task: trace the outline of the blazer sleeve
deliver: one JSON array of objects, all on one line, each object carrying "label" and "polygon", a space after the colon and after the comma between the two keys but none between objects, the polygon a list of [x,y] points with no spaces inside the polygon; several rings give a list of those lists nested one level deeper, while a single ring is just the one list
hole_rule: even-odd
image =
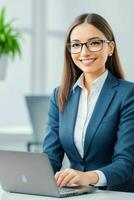
[{"label": "blazer sleeve", "polygon": [[59,138],[59,109],[57,100],[57,96],[58,88],[55,88],[51,96],[48,111],[48,119],[46,131],[45,136],[46,134],[46,136],[43,143],[43,153],[46,153],[48,156],[50,160],[52,166],[55,173],[58,171],[59,171],[62,166],[62,161],[64,156],[64,152],[61,144]]},{"label": "blazer sleeve", "polygon": [[119,185],[126,182],[134,177],[134,85],[133,83],[132,87],[126,88],[128,89],[124,91],[124,98],[122,102],[120,116],[120,120],[118,128],[117,137],[117,141],[115,145],[114,152],[114,154],[112,158],[112,163],[106,166],[99,169],[103,172],[106,177],[107,181],[107,185],[109,189],[113,186]]}]

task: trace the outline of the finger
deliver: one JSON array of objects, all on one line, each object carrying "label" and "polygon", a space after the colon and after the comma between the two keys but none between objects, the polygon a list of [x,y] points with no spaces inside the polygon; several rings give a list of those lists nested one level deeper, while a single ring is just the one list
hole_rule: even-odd
[{"label": "finger", "polygon": [[69,172],[70,171],[66,169],[66,170],[61,171],[58,175],[57,182],[57,184],[60,188],[60,185],[63,180],[67,175]]},{"label": "finger", "polygon": [[[60,170],[60,171],[56,172],[55,177],[56,181],[60,175],[60,174],[62,174],[65,170]],[[66,169],[67,170],[67,169]]]},{"label": "finger", "polygon": [[73,185],[71,186],[75,185],[79,185],[80,180],[80,176],[78,174],[72,178],[68,183],[70,186]]},{"label": "finger", "polygon": [[55,178],[57,182],[59,176],[60,176],[61,171],[58,171],[57,173],[56,171]]},{"label": "finger", "polygon": [[63,178],[60,184],[60,188],[61,187],[68,185],[69,185],[70,181],[76,176],[76,173],[72,173],[70,172],[71,173],[67,174],[66,175],[64,178],[64,180]]}]

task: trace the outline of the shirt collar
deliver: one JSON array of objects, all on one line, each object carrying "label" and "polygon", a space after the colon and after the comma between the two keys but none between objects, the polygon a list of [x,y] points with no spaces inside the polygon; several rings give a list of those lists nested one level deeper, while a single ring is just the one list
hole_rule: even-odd
[{"label": "shirt collar", "polygon": [[[104,73],[99,76],[98,78],[93,81],[92,85],[92,89],[98,90],[101,89],[106,79],[108,74],[108,70],[106,69]],[[84,73],[82,73],[76,82],[73,87],[73,92],[75,92],[75,89],[78,85],[81,89],[85,89],[84,82],[83,81],[84,77]]]}]

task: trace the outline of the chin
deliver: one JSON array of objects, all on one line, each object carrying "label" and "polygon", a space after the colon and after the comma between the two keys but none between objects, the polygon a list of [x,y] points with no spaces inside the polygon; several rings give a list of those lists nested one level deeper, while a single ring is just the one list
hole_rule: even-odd
[{"label": "chin", "polygon": [[81,70],[85,73],[93,73],[96,72],[92,69],[83,69]]}]

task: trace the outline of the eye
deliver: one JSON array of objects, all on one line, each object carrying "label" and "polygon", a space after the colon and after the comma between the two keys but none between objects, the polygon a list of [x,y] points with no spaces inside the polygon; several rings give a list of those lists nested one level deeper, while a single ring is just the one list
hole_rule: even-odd
[{"label": "eye", "polygon": [[102,41],[100,40],[96,40],[94,41],[90,41],[89,44],[91,46],[98,46],[102,44]]},{"label": "eye", "polygon": [[81,44],[79,43],[72,43],[71,46],[71,48],[80,48],[81,46]]}]

